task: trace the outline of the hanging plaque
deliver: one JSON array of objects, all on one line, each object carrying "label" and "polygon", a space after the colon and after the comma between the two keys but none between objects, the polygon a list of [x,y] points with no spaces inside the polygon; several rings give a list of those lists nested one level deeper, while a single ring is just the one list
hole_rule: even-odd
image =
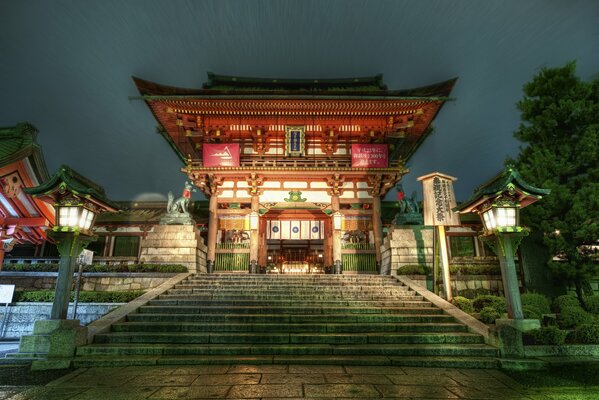
[{"label": "hanging plaque", "polygon": [[456,204],[453,183],[457,178],[437,172],[416,178],[423,183],[423,203],[424,225],[435,226],[455,226],[460,225],[458,214],[452,211]]},{"label": "hanging plaque", "polygon": [[305,127],[301,126],[287,126],[286,128],[285,147],[287,156],[305,156]]},{"label": "hanging plaque", "polygon": [[388,168],[388,146],[385,144],[352,144],[352,168]]},{"label": "hanging plaque", "polygon": [[227,144],[203,144],[203,163],[204,167],[235,167],[239,166],[240,153],[239,144],[225,143]]}]

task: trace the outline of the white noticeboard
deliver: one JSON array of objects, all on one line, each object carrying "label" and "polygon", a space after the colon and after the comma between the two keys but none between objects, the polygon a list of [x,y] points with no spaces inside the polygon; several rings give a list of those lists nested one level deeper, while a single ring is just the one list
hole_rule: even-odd
[{"label": "white noticeboard", "polygon": [[13,297],[15,289],[15,285],[0,285],[0,304],[7,304],[12,302]]},{"label": "white noticeboard", "polygon": [[77,260],[77,263],[83,265],[91,265],[93,260],[93,251],[88,250],[84,249],[80,254]]},{"label": "white noticeboard", "polygon": [[456,204],[453,182],[458,179],[438,172],[434,172],[417,178],[423,185],[423,204],[424,224],[430,226],[455,226],[460,225],[458,214],[452,211]]}]

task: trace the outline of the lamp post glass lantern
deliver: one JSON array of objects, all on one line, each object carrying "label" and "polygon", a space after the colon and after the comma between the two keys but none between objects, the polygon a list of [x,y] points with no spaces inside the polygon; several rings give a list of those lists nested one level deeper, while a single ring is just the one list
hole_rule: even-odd
[{"label": "lamp post glass lantern", "polygon": [[494,201],[491,205],[484,208],[480,215],[486,232],[490,234],[498,230],[517,230],[519,219],[519,209],[518,204],[512,201],[505,200],[503,201]]},{"label": "lamp post glass lantern", "polygon": [[91,231],[96,215],[95,211],[90,207],[86,207],[82,204],[59,204],[55,206],[56,224],[55,226],[60,230],[76,230]]}]

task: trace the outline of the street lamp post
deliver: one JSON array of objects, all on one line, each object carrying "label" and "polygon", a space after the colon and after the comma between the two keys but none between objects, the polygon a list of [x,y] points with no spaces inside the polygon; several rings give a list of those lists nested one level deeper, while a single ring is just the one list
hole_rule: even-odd
[{"label": "street lamp post", "polygon": [[509,167],[486,184],[478,188],[471,199],[456,208],[459,213],[477,212],[483,223],[484,233],[480,238],[489,245],[497,255],[500,263],[504,292],[509,318],[515,321],[517,327],[522,328],[526,325],[535,325],[525,323],[522,307],[517,273],[514,259],[520,242],[529,232],[528,228],[519,225],[519,210],[549,194],[549,190],[534,187],[524,181],[514,167]]},{"label": "street lamp post", "polygon": [[29,194],[53,205],[55,210],[55,223],[51,230],[47,231],[47,235],[56,243],[60,256],[58,276],[56,282],[55,295],[49,320],[37,320],[34,326],[34,334],[21,337],[20,352],[35,352],[37,340],[36,336],[41,335],[52,336],[48,359],[57,358],[63,359],[63,362],[46,362],[39,368],[65,368],[65,359],[74,355],[75,347],[86,342],[86,328],[81,326],[78,320],[68,320],[67,315],[73,278],[77,257],[88,244],[96,239],[92,231],[96,216],[103,211],[117,211],[118,207],[106,198],[103,188],[63,164],[49,180],[40,186],[24,189]]}]

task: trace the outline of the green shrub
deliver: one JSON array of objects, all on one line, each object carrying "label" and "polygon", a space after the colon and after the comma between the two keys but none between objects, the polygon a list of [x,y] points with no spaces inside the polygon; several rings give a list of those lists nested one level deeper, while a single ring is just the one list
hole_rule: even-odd
[{"label": "green shrub", "polygon": [[428,266],[424,265],[406,265],[399,268],[397,273],[400,275],[427,275],[430,273],[430,269]]},{"label": "green shrub", "polygon": [[495,322],[495,320],[501,317],[501,315],[494,307],[490,306],[486,306],[481,309],[479,319],[483,322],[487,324],[491,324]]},{"label": "green shrub", "polygon": [[570,307],[577,307],[581,308],[580,304],[576,296],[572,295],[563,295],[557,297],[553,302],[552,306],[552,310],[556,313],[560,313],[563,308]]},{"label": "green shrub", "polygon": [[493,265],[475,264],[471,265],[467,264],[465,265],[450,265],[450,271],[452,274],[473,275],[499,275],[501,274],[499,265]]},{"label": "green shrub", "polygon": [[58,272],[58,264],[54,263],[47,263],[25,264],[14,264],[3,264],[2,269],[3,271],[20,272]]},{"label": "green shrub", "polygon": [[482,288],[472,289],[467,289],[461,290],[459,291],[459,295],[466,298],[471,299],[471,300],[478,296],[485,295],[489,295],[491,292],[487,289],[480,287]]},{"label": "green shrub", "polygon": [[473,313],[474,311],[473,305],[471,300],[467,298],[461,296],[457,296],[452,299],[452,303],[458,308],[463,311],[467,313]]},{"label": "green shrub", "polygon": [[571,339],[569,338],[573,343],[588,344],[599,344],[599,323],[593,324],[586,324],[580,325],[573,333],[572,331]]},{"label": "green shrub", "polygon": [[580,307],[564,307],[561,311],[557,316],[557,320],[558,326],[563,329],[572,329],[578,326],[582,325],[592,319],[592,315],[587,312]]},{"label": "green shrub", "polygon": [[[79,302],[117,303],[123,303],[128,302],[142,295],[145,291],[81,291],[79,294]],[[13,302],[52,302],[54,299],[54,291],[50,290],[39,290],[35,291],[16,291]],[[74,294],[71,292],[71,301],[73,301]]]},{"label": "green shrub", "polygon": [[[122,273],[145,272],[168,273],[179,273],[188,271],[185,266],[178,264],[115,264],[111,265],[101,264],[91,264],[93,265],[84,266],[83,271],[85,272],[102,273]],[[3,271],[26,272],[58,272],[58,264],[5,264],[3,267]]]},{"label": "green shrub", "polygon": [[588,311],[596,315],[599,315],[599,295],[596,295],[586,298],[587,308],[588,306]]},{"label": "green shrub", "polygon": [[543,314],[540,310],[533,306],[529,305],[525,306],[523,306],[523,310],[524,318],[527,319],[536,319],[540,320]]},{"label": "green shrub", "polygon": [[[568,332],[560,329],[554,326],[550,326],[548,327],[544,327],[530,331],[525,333],[525,338],[528,337],[533,340],[530,344],[543,345],[564,345]],[[528,340],[525,339],[525,343],[528,344]]]},{"label": "green shrub", "polygon": [[473,304],[475,311],[480,312],[486,307],[491,307],[495,309],[499,314],[506,312],[506,306],[505,299],[502,297],[490,295],[479,295],[473,300]]},{"label": "green shrub", "polygon": [[521,295],[522,305],[524,307],[531,307],[539,311],[540,314],[549,314],[551,311],[550,304],[550,300],[546,296],[536,293],[526,293]]}]

